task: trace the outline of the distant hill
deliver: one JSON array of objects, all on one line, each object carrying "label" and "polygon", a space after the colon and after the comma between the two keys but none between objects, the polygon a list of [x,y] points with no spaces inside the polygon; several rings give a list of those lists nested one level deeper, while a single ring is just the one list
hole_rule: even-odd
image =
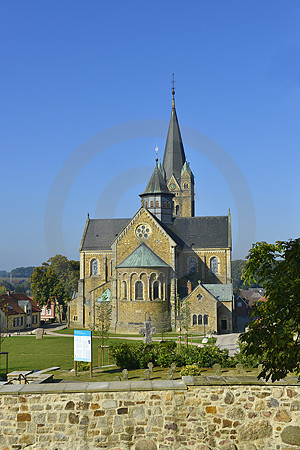
[{"label": "distant hill", "polygon": [[9,273],[8,272],[4,270],[0,270],[0,277],[8,277],[9,275]]},{"label": "distant hill", "polygon": [[1,270],[0,273],[0,277],[4,278],[6,277],[10,277],[10,275],[15,278],[28,278],[32,275],[34,268],[34,266],[31,266],[27,267],[21,267],[13,269],[11,272],[7,272],[6,270]]},{"label": "distant hill", "polygon": [[28,278],[32,275],[34,268],[34,266],[30,266],[28,267],[23,267],[17,268],[12,270],[10,274],[14,277],[15,277],[22,278],[20,277]]}]

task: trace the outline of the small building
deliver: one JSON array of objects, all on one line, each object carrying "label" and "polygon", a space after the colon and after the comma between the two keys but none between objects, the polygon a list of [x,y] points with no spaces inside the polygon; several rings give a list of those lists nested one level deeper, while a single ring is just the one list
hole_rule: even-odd
[{"label": "small building", "polygon": [[251,320],[249,314],[249,308],[248,303],[244,298],[239,295],[235,297],[235,309],[234,307],[235,314],[236,330],[240,332],[244,332],[246,326],[249,322]]},{"label": "small building", "polygon": [[32,299],[24,294],[18,294],[8,293],[0,296],[0,324],[2,332],[10,332],[31,330],[40,327],[40,316],[41,310]]},{"label": "small building", "polygon": [[43,320],[47,322],[56,320],[55,319],[55,302],[53,301],[48,300],[47,304],[42,306],[41,307],[41,320]]}]

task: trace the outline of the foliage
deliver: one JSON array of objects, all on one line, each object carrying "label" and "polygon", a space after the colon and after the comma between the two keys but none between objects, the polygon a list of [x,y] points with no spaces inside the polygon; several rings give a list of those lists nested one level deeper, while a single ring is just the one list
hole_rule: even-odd
[{"label": "foliage", "polygon": [[204,347],[194,347],[182,348],[180,352],[177,350],[175,341],[162,341],[158,345],[150,344],[140,344],[136,345],[125,343],[114,345],[111,349],[111,354],[119,367],[124,368],[131,369],[147,367],[148,361],[161,367],[170,367],[173,362],[178,367],[196,364],[200,367],[212,367],[215,363],[219,363],[223,367],[227,367],[232,365],[226,349],[222,350],[218,347],[214,345],[208,345]]},{"label": "foliage", "polygon": [[243,270],[247,262],[246,260],[239,260],[241,259],[232,261],[231,266],[231,277],[232,275],[234,293],[238,295],[240,289],[246,289],[250,287],[259,287],[259,283],[252,281],[249,287],[249,284],[245,285],[244,280],[243,282],[242,276]]},{"label": "foliage", "polygon": [[248,356],[259,357],[261,354],[263,369],[259,376],[273,381],[281,379],[286,376],[288,372],[295,372],[300,378],[300,243],[300,238],[294,240],[284,241],[278,241],[274,244],[269,244],[265,242],[260,242],[253,245],[247,257],[248,261],[244,270],[243,277],[245,281],[255,281],[259,278],[263,287],[265,288],[267,301],[259,304],[255,304],[251,311],[251,316],[254,320],[249,325],[249,331],[244,334],[241,339],[247,345],[244,352]]},{"label": "foliage", "polygon": [[181,373],[180,371],[181,376],[200,376],[201,374],[201,370],[197,364],[193,364],[191,365],[187,365],[181,369]]},{"label": "foliage", "polygon": [[77,371],[89,371],[90,369],[90,363],[88,362],[81,361],[77,361]]},{"label": "foliage", "polygon": [[35,267],[32,266],[28,267],[22,267],[13,269],[10,273],[13,277],[20,278],[28,278],[33,274],[34,268]]},{"label": "foliage", "polygon": [[19,293],[27,294],[31,292],[31,286],[30,281],[23,280],[16,284],[15,283],[14,289],[14,293],[18,294]]},{"label": "foliage", "polygon": [[157,364],[161,367],[170,367],[170,366],[173,362],[177,362],[176,359],[177,354],[176,347],[176,343],[177,342],[169,340],[171,341],[161,341],[158,345]]},{"label": "foliage", "polygon": [[33,293],[34,299],[40,306],[47,304],[49,299],[54,300],[66,310],[67,301],[71,300],[73,292],[77,289],[79,274],[79,262],[70,260],[70,262],[65,256],[57,255],[51,258],[40,266],[35,268],[31,277],[30,277],[32,293]]},{"label": "foliage", "polygon": [[108,302],[106,297],[102,301],[98,302],[95,303],[95,320],[94,331],[100,336],[101,340],[101,344],[103,347],[105,338],[108,338],[109,334],[109,330],[111,322],[111,317],[112,309],[111,305],[109,301]]},{"label": "foliage", "polygon": [[239,352],[235,353],[234,357],[232,359],[233,365],[240,364],[241,364],[245,367],[250,368],[256,368],[262,361],[262,356],[261,354],[255,355],[251,354],[247,354],[247,344],[243,342],[239,339],[238,343],[239,347]]},{"label": "foliage", "polygon": [[123,343],[113,345],[110,349],[110,353],[114,360],[117,366],[123,369],[125,368],[129,369],[146,368],[149,361],[156,365],[156,352],[154,344],[145,344],[141,343],[137,345],[125,343],[124,341]]}]

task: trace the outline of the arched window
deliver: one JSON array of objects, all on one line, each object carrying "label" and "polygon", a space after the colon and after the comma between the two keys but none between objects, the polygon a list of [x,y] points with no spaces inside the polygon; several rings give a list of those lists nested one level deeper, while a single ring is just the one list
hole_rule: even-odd
[{"label": "arched window", "polygon": [[184,189],[188,189],[188,187],[189,187],[187,182],[185,182],[184,185]]},{"label": "arched window", "polygon": [[159,207],[159,201],[156,201],[155,204],[156,207]]},{"label": "arched window", "polygon": [[153,207],[153,201],[151,201],[150,204],[151,207]]},{"label": "arched window", "polygon": [[127,282],[125,281],[123,281],[123,298],[126,299],[127,299]]},{"label": "arched window", "polygon": [[208,325],[208,315],[204,315],[204,325]]},{"label": "arched window", "polygon": [[197,315],[193,315],[193,325],[197,325]]},{"label": "arched window", "polygon": [[210,268],[212,273],[217,274],[218,272],[218,259],[216,257],[212,257],[210,261]]},{"label": "arched window", "polygon": [[196,258],[192,257],[189,260],[189,266],[188,268],[189,274],[193,274],[197,272],[197,262]]},{"label": "arched window", "polygon": [[165,207],[165,201],[163,201],[163,207]]},{"label": "arched window", "polygon": [[170,208],[170,202],[167,202],[167,208]]},{"label": "arched window", "polygon": [[154,281],[153,286],[153,300],[158,299],[159,297],[159,283],[158,281]]},{"label": "arched window", "polygon": [[202,315],[198,315],[198,325],[202,325]]},{"label": "arched window", "polygon": [[179,205],[176,205],[175,214],[178,215],[179,215]]},{"label": "arched window", "polygon": [[141,281],[137,281],[135,284],[135,299],[138,300],[143,300],[143,283]]},{"label": "arched window", "polygon": [[93,259],[91,263],[91,275],[98,275],[98,261],[95,259]]}]

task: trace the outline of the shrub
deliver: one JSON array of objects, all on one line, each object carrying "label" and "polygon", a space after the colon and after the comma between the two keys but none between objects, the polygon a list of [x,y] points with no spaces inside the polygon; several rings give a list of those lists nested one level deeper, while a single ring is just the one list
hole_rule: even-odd
[{"label": "shrub", "polygon": [[137,360],[136,355],[134,355],[134,352],[133,345],[125,342],[123,343],[117,344],[110,347],[110,353],[113,359],[114,359],[117,366],[123,369],[125,368],[130,369],[135,369],[139,367],[139,364]]},{"label": "shrub", "polygon": [[262,355],[259,356],[249,355],[246,354],[245,349],[247,345],[246,343],[242,343],[239,339],[238,343],[239,347],[239,353],[236,353],[232,359],[233,359],[234,366],[237,364],[241,364],[245,367],[250,368],[256,368],[262,361]]},{"label": "shrub", "polygon": [[138,363],[138,367],[141,368],[147,368],[147,363],[152,362],[155,366],[157,363],[157,346],[152,344],[148,344],[140,343],[133,348],[133,354]]},{"label": "shrub", "polygon": [[191,365],[187,365],[181,369],[181,373],[180,371],[181,376],[200,376],[201,374],[201,370],[197,364],[193,364]]},{"label": "shrub", "polygon": [[212,367],[214,364],[219,363],[222,367],[226,367],[227,364],[229,359],[228,350],[226,349],[221,350],[218,346],[212,345],[208,345],[204,347],[198,347],[198,358],[197,363],[202,367],[209,368],[207,367]]},{"label": "shrub", "polygon": [[176,342],[174,341],[161,341],[158,346],[157,355],[157,364],[162,367],[170,367],[171,364],[175,362],[177,366],[176,356],[177,352],[176,351]]},{"label": "shrub", "polygon": [[148,363],[151,362],[154,364],[157,364],[157,355],[156,346],[153,344],[148,344],[140,343],[137,345],[125,343],[121,343],[115,345],[110,348],[110,353],[115,361],[116,365],[121,368],[133,369],[142,368],[146,368]]}]

